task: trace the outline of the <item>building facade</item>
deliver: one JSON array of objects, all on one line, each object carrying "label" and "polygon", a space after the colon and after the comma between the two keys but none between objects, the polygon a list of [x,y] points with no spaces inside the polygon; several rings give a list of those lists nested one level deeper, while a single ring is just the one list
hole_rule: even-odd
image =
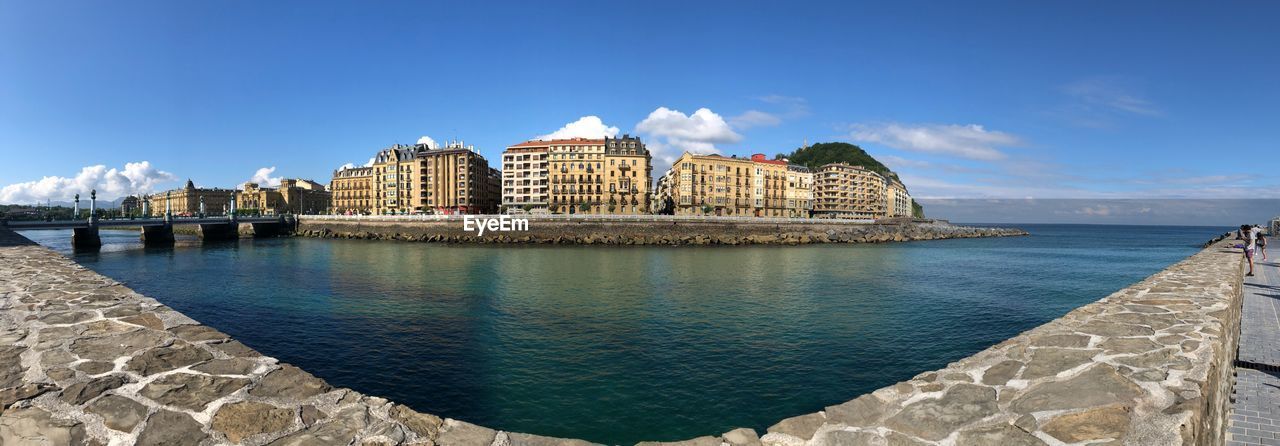
[{"label": "building facade", "polygon": [[792,218],[806,218],[811,216],[813,195],[813,185],[814,175],[807,166],[794,164],[787,164],[787,185],[785,195],[788,216]]},{"label": "building facade", "polygon": [[605,210],[610,214],[634,215],[650,213],[652,208],[651,198],[652,169],[650,153],[638,137],[624,135],[619,138],[604,138],[605,153],[604,162],[605,178]]},{"label": "building facade", "polygon": [[813,214],[817,217],[826,218],[870,219],[885,218],[888,214],[886,197],[887,183],[884,176],[860,166],[852,166],[845,163],[834,163],[822,166],[815,175],[814,184]]},{"label": "building facade", "polygon": [[502,176],[498,170],[490,168],[486,159],[470,146],[466,146],[460,141],[447,143],[443,148],[433,149],[418,144],[414,168],[406,171],[416,175],[418,190],[411,213],[460,214],[482,214],[496,213],[501,200]]},{"label": "building facade", "polygon": [[414,213],[417,200],[415,195],[418,163],[416,156],[419,149],[414,146],[395,144],[376,153],[372,164],[373,174],[374,197],[372,213],[380,215]]},{"label": "building facade", "polygon": [[759,217],[784,217],[789,216],[789,210],[786,206],[786,194],[788,162],[780,160],[771,160],[762,154],[754,154],[751,158],[753,165],[751,195],[752,199],[753,215]]},{"label": "building facade", "polygon": [[895,178],[891,178],[888,183],[887,190],[887,209],[889,212],[889,217],[914,217],[914,210],[912,204],[912,199],[907,189],[903,183]]},{"label": "building facade", "polygon": [[202,202],[204,206],[204,215],[226,215],[229,209],[231,199],[235,194],[234,190],[214,188],[196,188],[189,178],[184,187],[147,196],[150,217],[161,217],[165,215],[167,203],[173,216],[199,216]]},{"label": "building facade", "polygon": [[676,173],[670,177],[671,184],[663,186],[669,189],[675,209],[674,214],[679,215],[749,216],[754,214],[752,195],[752,179],[755,163],[748,159],[715,155],[697,155],[686,152],[671,167]]},{"label": "building facade", "polygon": [[373,213],[373,203],[375,194],[373,184],[373,167],[345,167],[334,171],[330,185],[331,193],[331,202],[330,209],[333,213],[341,215],[368,214]]},{"label": "building facade", "polygon": [[237,210],[264,215],[297,214],[319,214],[328,213],[332,202],[332,195],[323,184],[304,179],[284,179],[278,187],[274,189],[261,187],[257,183],[247,182],[237,194]]},{"label": "building facade", "polygon": [[[530,205],[537,209],[541,203],[539,191],[545,191],[545,209],[555,213],[572,214],[647,214],[651,212],[652,161],[650,153],[638,137],[624,135],[618,138],[591,139],[579,138],[542,141],[530,141],[512,146],[504,154],[503,191],[506,208]],[[545,163],[536,162],[545,150]],[[508,172],[507,156],[512,162]]]},{"label": "building facade", "polygon": [[517,209],[526,211],[547,210],[549,205],[549,154],[550,144],[545,141],[530,141],[507,147],[502,156],[501,184],[502,210],[509,212]]},{"label": "building facade", "polygon": [[489,167],[487,160],[472,147],[456,141],[437,148],[422,144],[409,145],[395,144],[376,153],[369,167],[344,168],[335,171],[332,182],[332,212],[339,214],[372,214],[381,215],[495,213],[501,197],[501,172]]}]

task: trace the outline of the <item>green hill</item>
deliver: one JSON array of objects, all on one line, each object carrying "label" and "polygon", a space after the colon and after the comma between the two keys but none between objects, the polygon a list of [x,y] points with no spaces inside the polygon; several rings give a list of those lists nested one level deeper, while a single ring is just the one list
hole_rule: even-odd
[{"label": "green hill", "polygon": [[817,143],[794,151],[788,154],[780,154],[779,157],[786,158],[793,164],[803,165],[816,172],[822,165],[841,162],[856,166],[861,166],[874,171],[897,179],[897,174],[868,154],[861,148],[852,144],[841,142],[832,142],[830,143]]},{"label": "green hill", "polygon": [[[815,172],[823,165],[842,162],[852,165],[865,167],[869,170],[897,179],[899,177],[887,167],[856,145],[842,142],[831,142],[829,143],[818,143],[805,147],[800,148],[788,154],[779,154],[775,158],[786,158],[790,163],[803,165]],[[913,212],[915,217],[924,218],[923,207],[912,199]]]}]

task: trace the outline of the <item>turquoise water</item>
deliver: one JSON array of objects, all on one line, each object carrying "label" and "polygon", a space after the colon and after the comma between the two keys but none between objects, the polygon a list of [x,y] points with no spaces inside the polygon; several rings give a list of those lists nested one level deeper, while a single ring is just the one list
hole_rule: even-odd
[{"label": "turquoise water", "polygon": [[969,355],[1133,283],[1197,251],[1197,245],[1230,228],[1048,225],[1023,225],[1033,236],[870,245],[767,246],[745,247],[464,246],[348,240],[274,239],[203,245],[186,239],[173,249],[143,250],[132,232],[103,232],[105,247],[99,254],[71,254],[68,231],[29,231],[24,234],[265,353],[297,365],[335,384],[401,402],[419,410],[501,429],[614,443],[711,436],[742,425],[762,430],[782,418],[812,412]]}]

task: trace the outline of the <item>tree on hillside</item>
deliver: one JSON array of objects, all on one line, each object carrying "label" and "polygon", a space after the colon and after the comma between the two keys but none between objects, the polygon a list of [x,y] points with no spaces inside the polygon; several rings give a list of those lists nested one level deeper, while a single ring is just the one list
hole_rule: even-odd
[{"label": "tree on hillside", "polygon": [[852,144],[841,142],[832,142],[830,143],[817,143],[794,151],[789,154],[780,154],[779,157],[787,158],[791,163],[803,165],[816,172],[822,166],[827,164],[843,162],[851,165],[864,167],[870,170],[896,178],[898,177],[890,169],[868,154],[861,148]]}]

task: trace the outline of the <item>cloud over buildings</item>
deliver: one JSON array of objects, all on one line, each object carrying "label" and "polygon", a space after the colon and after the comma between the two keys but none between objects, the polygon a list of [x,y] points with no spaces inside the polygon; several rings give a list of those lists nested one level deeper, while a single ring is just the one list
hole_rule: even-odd
[{"label": "cloud over buildings", "polygon": [[600,117],[592,115],[582,117],[575,121],[567,124],[552,133],[540,136],[534,139],[541,140],[548,140],[578,138],[601,139],[608,137],[616,137],[620,131],[618,127],[610,126],[606,125]]},{"label": "cloud over buildings", "polygon": [[658,107],[636,126],[636,131],[646,137],[646,144],[654,159],[654,172],[662,172],[685,152],[700,154],[721,153],[715,145],[741,142],[742,136],[734,131],[724,118],[707,108],[700,108],[690,115],[664,107]]},{"label": "cloud over buildings", "polygon": [[270,175],[276,170],[275,166],[260,168],[256,171],[249,181],[257,184],[263,187],[278,187],[284,177],[271,177]]},{"label": "cloud over buildings", "polygon": [[170,173],[156,169],[147,161],[128,163],[121,169],[108,168],[104,165],[96,165],[84,167],[73,177],[47,176],[35,181],[15,183],[0,188],[0,203],[31,204],[51,200],[68,200],[78,193],[85,197],[93,190],[97,190],[99,198],[109,200],[124,196],[154,192],[158,186],[166,182],[174,181],[178,178]]},{"label": "cloud over buildings", "polygon": [[992,161],[1004,159],[1007,155],[998,148],[1022,145],[1020,138],[1007,133],[987,129],[981,125],[877,123],[873,124],[859,123],[850,125],[848,137],[857,142],[877,143],[900,150],[950,156],[983,161]]},{"label": "cloud over buildings", "polygon": [[424,135],[417,140],[417,144],[424,144],[431,149],[435,149],[439,148],[438,143],[432,138],[428,136]]}]

